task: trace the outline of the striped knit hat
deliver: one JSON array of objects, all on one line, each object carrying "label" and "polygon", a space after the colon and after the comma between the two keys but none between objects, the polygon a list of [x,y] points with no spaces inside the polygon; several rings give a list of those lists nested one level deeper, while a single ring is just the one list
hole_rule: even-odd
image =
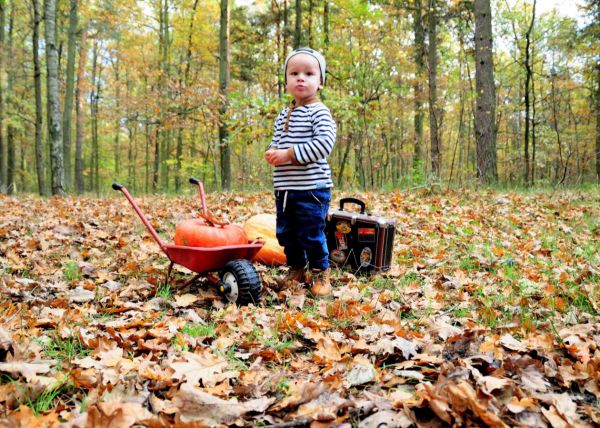
[{"label": "striped knit hat", "polygon": [[287,78],[286,74],[287,70],[287,66],[290,59],[296,55],[301,54],[306,54],[311,56],[315,58],[318,62],[321,74],[321,81],[323,85],[325,84],[326,74],[326,62],[324,57],[318,52],[308,47],[304,47],[293,50],[286,58],[284,65],[284,83],[287,84]]}]

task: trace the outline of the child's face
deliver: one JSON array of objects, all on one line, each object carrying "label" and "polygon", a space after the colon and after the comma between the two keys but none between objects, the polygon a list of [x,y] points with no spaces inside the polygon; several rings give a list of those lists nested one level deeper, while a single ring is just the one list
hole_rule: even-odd
[{"label": "child's face", "polygon": [[297,54],[290,59],[287,66],[286,75],[287,82],[286,87],[287,91],[292,95],[297,102],[301,102],[306,101],[315,96],[318,89],[322,88],[320,69],[317,59],[310,55],[306,54]]}]

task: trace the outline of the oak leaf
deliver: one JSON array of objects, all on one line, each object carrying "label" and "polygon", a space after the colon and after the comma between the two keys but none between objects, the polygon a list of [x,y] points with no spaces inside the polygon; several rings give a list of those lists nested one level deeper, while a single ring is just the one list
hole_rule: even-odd
[{"label": "oak leaf", "polygon": [[144,420],[150,419],[154,416],[146,409],[139,404],[135,403],[105,402],[91,405],[87,411],[88,415],[87,422],[87,426],[98,428],[128,428]]},{"label": "oak leaf", "polygon": [[227,424],[232,422],[243,415],[250,412],[263,412],[276,399],[264,397],[239,403],[236,399],[224,400],[204,392],[198,388],[186,383],[184,383],[172,399],[172,404],[178,408],[180,421],[184,423],[194,422],[198,422],[213,426],[216,424]]}]

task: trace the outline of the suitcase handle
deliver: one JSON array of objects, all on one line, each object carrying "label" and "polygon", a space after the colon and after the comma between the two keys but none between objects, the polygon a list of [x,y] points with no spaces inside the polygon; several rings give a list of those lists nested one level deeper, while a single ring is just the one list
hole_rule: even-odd
[{"label": "suitcase handle", "polygon": [[361,210],[359,213],[364,214],[366,210],[366,204],[362,201],[358,199],[350,197],[346,198],[342,198],[340,201],[340,210],[344,211],[344,204],[347,203],[352,203],[360,206]]}]

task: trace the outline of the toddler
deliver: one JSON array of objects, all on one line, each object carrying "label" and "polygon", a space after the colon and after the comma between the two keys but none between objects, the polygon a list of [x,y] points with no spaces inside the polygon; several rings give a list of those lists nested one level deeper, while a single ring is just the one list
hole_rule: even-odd
[{"label": "toddler", "polygon": [[309,282],[308,268],[310,269],[311,291],[314,296],[323,296],[331,293],[325,225],[333,185],[330,168],[327,159],[334,147],[336,136],[336,125],[328,108],[316,96],[325,83],[326,61],[321,54],[311,48],[300,48],[291,52],[285,60],[284,71],[286,89],[293,97],[291,104],[280,113],[275,122],[273,139],[264,155],[267,162],[274,166],[274,185],[277,215],[276,235],[285,252],[289,269],[286,276],[277,280],[281,288]]}]

